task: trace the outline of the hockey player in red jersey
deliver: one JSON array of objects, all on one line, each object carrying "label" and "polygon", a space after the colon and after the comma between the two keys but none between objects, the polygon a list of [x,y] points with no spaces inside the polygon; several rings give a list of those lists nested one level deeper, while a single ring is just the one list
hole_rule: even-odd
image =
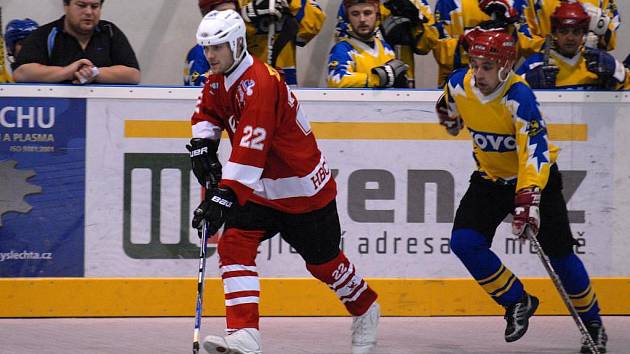
[{"label": "hockey player in red jersey", "polygon": [[[327,161],[318,148],[314,135],[298,101],[276,70],[250,55],[246,50],[245,25],[240,16],[232,10],[212,12],[205,16],[198,28],[197,41],[203,48],[214,75],[209,76],[191,120],[193,136],[189,148],[194,174],[202,185],[207,181],[218,181],[218,187],[209,189],[193,219],[193,227],[198,228],[206,220],[210,234],[225,226],[217,247],[225,294],[227,336],[207,336],[202,344],[209,353],[262,353],[259,326],[259,281],[255,260],[260,242],[278,233],[302,256],[310,273],[331,288],[354,317],[352,328],[352,353],[369,353],[376,342],[376,330],[380,313],[376,292],[371,289],[339,248],[341,234],[335,199],[336,185]],[[229,159],[222,169],[212,169],[219,164],[216,152],[223,129],[227,131],[232,147]]]}]

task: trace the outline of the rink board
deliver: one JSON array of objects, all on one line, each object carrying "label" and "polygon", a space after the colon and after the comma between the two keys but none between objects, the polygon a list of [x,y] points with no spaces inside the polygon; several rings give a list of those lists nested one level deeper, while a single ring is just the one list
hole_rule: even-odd
[{"label": "rink board", "polygon": [[[106,278],[76,278],[23,279],[0,279],[0,317],[113,317],[194,316],[197,279],[183,278]],[[472,279],[368,279],[367,280],[379,295],[379,301],[384,316],[454,316],[503,315],[504,309],[492,301]],[[347,312],[330,289],[314,279],[293,278],[277,279],[261,278],[260,312],[262,316],[348,316]],[[630,278],[595,278],[593,283],[603,314],[630,315],[630,306],[627,296],[630,292]],[[526,290],[540,298],[541,303],[537,315],[568,315],[567,310],[549,279],[523,279]],[[223,287],[219,278],[208,278],[206,282],[204,296],[204,316],[224,316]]]},{"label": "rink board", "polygon": [[[12,289],[1,301],[3,316],[184,316],[189,312],[195,290],[178,289],[196,275],[199,249],[197,237],[188,219],[200,196],[184,146],[190,137],[189,119],[199,89],[150,87],[86,87],[0,85],[0,94],[27,108],[40,97],[63,105],[72,100],[85,101],[84,128],[84,213],[78,213],[72,226],[57,235],[54,229],[36,233],[33,226],[40,218],[26,218],[31,214],[9,213],[0,216],[16,235],[6,239],[0,226],[1,279],[0,287]],[[434,106],[438,91],[336,90],[296,90],[298,96],[338,183],[338,209],[343,231],[341,247],[365,277],[373,279],[388,316],[494,314],[500,311],[468,276],[448,245],[453,216],[474,167],[468,133],[452,138],[435,121]],[[630,140],[630,97],[625,93],[538,92],[538,96],[548,123],[550,139],[562,149],[559,158],[574,235],[581,244],[575,248],[593,277],[604,312],[611,314],[627,314],[630,308],[630,292],[626,284],[630,278],[630,240],[627,236],[630,220]],[[344,315],[343,308],[334,301],[306,302],[300,292],[312,293],[311,298],[333,299],[326,289],[312,280],[299,256],[277,236],[261,245],[257,262],[259,274],[264,277],[261,310],[265,315]],[[534,253],[510,237],[509,222],[499,226],[493,249],[516,274],[525,279],[547,276]],[[219,292],[207,300],[209,315],[223,314],[214,239],[208,250],[209,293]],[[541,309],[552,315],[563,310],[553,295]],[[37,199],[48,197],[46,188],[40,193],[23,197],[38,211]],[[525,280],[543,294],[551,289],[547,281]],[[84,249],[67,248],[50,240],[70,240]],[[230,151],[223,142],[219,153],[224,161]],[[36,176],[27,181],[34,185],[44,172],[34,169]],[[17,116],[9,114],[3,122],[16,123]],[[294,292],[301,297],[285,299],[285,294]],[[19,160],[27,155],[15,153],[9,158]],[[134,294],[155,294],[154,300]],[[174,301],[162,307],[162,298]],[[2,133],[15,128],[4,125]],[[86,294],[85,300],[77,299],[79,293]]]}]

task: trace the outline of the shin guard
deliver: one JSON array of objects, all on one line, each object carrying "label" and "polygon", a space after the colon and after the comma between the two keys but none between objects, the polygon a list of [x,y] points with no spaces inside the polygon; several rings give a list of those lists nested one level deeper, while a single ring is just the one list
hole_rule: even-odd
[{"label": "shin guard", "polygon": [[550,257],[550,261],[561,281],[573,304],[579,315],[585,323],[593,321],[601,321],[599,311],[600,311],[596,295],[592,288],[588,274],[581,260],[573,253],[560,257]]},{"label": "shin guard", "polygon": [[337,257],[332,260],[325,263],[316,265],[308,264],[306,266],[308,270],[313,276],[327,285],[334,291],[352,316],[359,316],[365,313],[373,302],[377,299],[377,295],[357,272],[355,267],[346,257],[341,250]]},{"label": "shin guard", "polygon": [[490,245],[485,236],[475,230],[469,229],[459,229],[452,232],[451,241],[451,248],[453,252],[462,262],[474,278],[491,297],[499,304],[503,306],[508,306],[517,303],[524,295],[523,283],[501,262],[497,255],[490,250]]},{"label": "shin guard", "polygon": [[227,331],[232,332],[244,328],[259,328],[259,301],[260,285],[255,260],[258,245],[265,233],[258,231],[249,231],[234,229],[228,229],[219,240],[218,251],[220,259],[220,271],[223,283],[225,299]]}]

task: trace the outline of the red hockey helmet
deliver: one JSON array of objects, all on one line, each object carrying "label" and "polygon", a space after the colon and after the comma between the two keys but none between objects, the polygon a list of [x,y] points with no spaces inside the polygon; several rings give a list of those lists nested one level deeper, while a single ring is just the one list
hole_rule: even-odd
[{"label": "red hockey helmet", "polygon": [[240,9],[238,0],[199,0],[198,3],[199,8],[202,12],[203,13],[207,13],[213,10],[218,6],[225,3],[231,3],[235,5],[237,12],[241,10],[238,9]]},{"label": "red hockey helmet", "polygon": [[469,57],[475,57],[484,58],[495,61],[501,65],[504,65],[509,62],[516,60],[516,49],[514,40],[512,36],[504,32],[493,32],[480,33],[474,37],[472,44],[469,49]]},{"label": "red hockey helmet", "polygon": [[346,13],[347,13],[349,8],[354,5],[366,3],[364,4],[371,4],[373,5],[377,8],[377,12],[380,7],[380,3],[379,0],[343,0],[343,5],[345,9]]},{"label": "red hockey helmet", "polygon": [[551,16],[551,20],[552,32],[554,32],[561,27],[573,27],[582,28],[586,33],[589,27],[590,17],[580,2],[561,2],[560,6],[557,7]]}]

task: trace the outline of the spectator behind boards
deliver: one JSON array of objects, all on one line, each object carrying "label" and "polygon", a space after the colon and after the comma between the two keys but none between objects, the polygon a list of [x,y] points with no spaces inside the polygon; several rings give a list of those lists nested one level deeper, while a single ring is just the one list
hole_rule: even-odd
[{"label": "spectator behind boards", "polygon": [[395,54],[390,45],[376,36],[376,26],[380,13],[379,0],[345,0],[341,3],[345,9],[349,22],[346,33],[340,36],[339,42],[334,45],[330,52],[328,62],[328,87],[343,88],[377,87],[382,88],[408,88],[406,73],[409,65],[395,58]]},{"label": "spectator behind boards", "polygon": [[111,22],[100,20],[102,6],[105,0],[63,0],[65,15],[57,20],[42,26],[23,41],[21,51],[12,65],[15,82],[39,82],[85,84],[93,83],[110,84],[138,84],[140,80],[140,70],[135,54],[123,32]]},{"label": "spectator behind boards", "polygon": [[[7,25],[4,32],[4,43],[8,59],[10,63],[13,63],[15,58],[21,49],[23,40],[32,32],[40,26],[36,22],[28,18],[24,19],[15,19],[10,21]],[[9,73],[5,68],[4,55],[0,61],[0,83],[13,82],[10,71]]]}]

